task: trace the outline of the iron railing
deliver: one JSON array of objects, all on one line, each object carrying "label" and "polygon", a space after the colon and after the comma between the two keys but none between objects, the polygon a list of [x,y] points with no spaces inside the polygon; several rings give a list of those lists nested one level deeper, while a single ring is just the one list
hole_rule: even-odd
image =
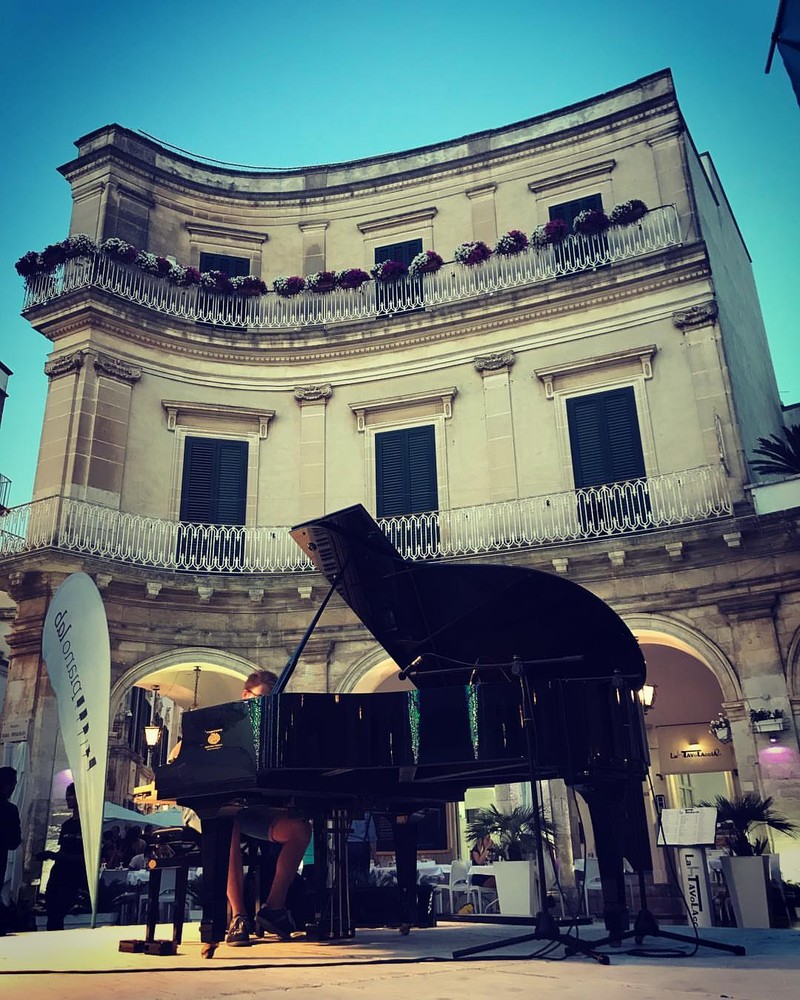
[{"label": "iron railing", "polygon": [[495,255],[485,263],[471,267],[449,263],[435,273],[384,283],[369,281],[356,290],[337,289],[323,294],[303,292],[288,299],[272,293],[253,297],[220,294],[197,286],[184,288],[99,252],[92,257],[71,259],[51,272],[27,278],[23,312],[80,288],[96,287],[125,300],[177,318],[223,327],[242,327],[265,331],[329,325],[449,304],[488,294],[593,269],[681,244],[680,223],[676,207],[670,204],[652,210],[637,223],[612,228],[596,236],[571,235],[558,244],[509,256]]},{"label": "iron railing", "polygon": [[[733,516],[733,508],[725,476],[719,467],[705,467],[608,485],[467,507],[382,519],[379,524],[404,558],[418,560],[504,551],[629,534]],[[310,561],[293,542],[286,526],[238,526],[191,524],[124,512],[70,498],[52,497],[10,509],[0,520],[0,559],[43,548],[50,548],[134,565],[188,572],[254,574],[305,572],[311,569]]]}]

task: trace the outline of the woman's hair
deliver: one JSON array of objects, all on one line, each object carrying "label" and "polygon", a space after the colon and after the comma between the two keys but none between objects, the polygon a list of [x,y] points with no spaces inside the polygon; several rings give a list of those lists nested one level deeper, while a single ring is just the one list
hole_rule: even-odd
[{"label": "woman's hair", "polygon": [[274,686],[278,679],[277,675],[271,671],[263,669],[255,671],[248,676],[244,683],[244,690],[251,690],[257,686],[262,685],[271,689]]}]

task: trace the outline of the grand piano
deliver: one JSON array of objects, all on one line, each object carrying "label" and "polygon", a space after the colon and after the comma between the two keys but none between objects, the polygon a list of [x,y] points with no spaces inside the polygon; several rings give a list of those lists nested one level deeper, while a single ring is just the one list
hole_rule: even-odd
[{"label": "grand piano", "polygon": [[257,802],[295,807],[325,819],[328,836],[315,836],[315,847],[329,851],[324,869],[327,900],[319,896],[317,931],[333,938],[353,933],[347,895],[346,835],[348,811],[366,809],[394,816],[398,877],[410,924],[415,920],[415,826],[402,818],[423,808],[462,799],[468,787],[561,777],[585,798],[591,817],[603,891],[605,923],[614,937],[628,929],[622,857],[639,870],[650,870],[641,783],[647,772],[648,755],[637,691],[645,680],[645,664],[636,640],[618,616],[603,601],[567,579],[517,566],[405,561],[362,506],[354,506],[297,526],[291,533],[319,571],[414,684],[414,690],[367,694],[297,693],[286,690],[308,632],[270,696],[192,711],[183,716],[183,748],[176,762],[157,771],[158,794],[195,809],[203,827],[204,913],[200,931],[204,954],[211,955],[225,932],[225,877],[232,820],[238,808]]}]

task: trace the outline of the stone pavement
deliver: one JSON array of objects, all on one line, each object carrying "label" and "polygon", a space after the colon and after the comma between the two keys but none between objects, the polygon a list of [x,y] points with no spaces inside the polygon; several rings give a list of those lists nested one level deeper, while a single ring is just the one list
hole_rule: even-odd
[{"label": "stone pavement", "polygon": [[[16,934],[0,939],[0,995],[5,1000],[161,1000],[225,1000],[267,997],[291,990],[293,1000],[346,1000],[363,995],[371,1000],[449,1000],[460,996],[473,1000],[505,1000],[516,995],[557,1000],[700,1000],[725,997],[735,1000],[795,1000],[800,994],[800,933],[796,930],[703,930],[705,938],[745,946],[748,955],[741,957],[701,947],[694,956],[637,956],[607,949],[612,965],[603,966],[584,956],[552,961],[527,957],[542,947],[542,942],[529,942],[467,960],[453,961],[453,950],[526,933],[526,927],[444,922],[434,929],[416,929],[406,938],[389,929],[362,929],[352,941],[327,945],[298,939],[285,943],[267,939],[245,950],[221,946],[212,960],[200,959],[197,924],[186,925],[184,943],[175,957],[152,957],[118,952],[118,939],[135,935],[139,929],[119,927]],[[664,939],[648,939],[643,946],[649,952],[692,948]],[[582,938],[598,937],[601,930],[583,928]],[[168,937],[170,928],[159,928],[158,937]]]}]

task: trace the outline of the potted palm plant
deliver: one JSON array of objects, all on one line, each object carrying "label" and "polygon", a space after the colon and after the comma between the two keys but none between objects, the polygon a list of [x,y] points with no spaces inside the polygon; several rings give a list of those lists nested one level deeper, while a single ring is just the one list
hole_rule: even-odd
[{"label": "potted palm plant", "polygon": [[768,855],[769,839],[757,832],[772,830],[791,836],[797,836],[798,826],[774,811],[772,797],[761,798],[756,792],[748,792],[730,799],[719,795],[713,802],[702,802],[697,805],[716,808],[718,829],[726,837],[729,854],[721,858],[722,867],[738,927],[770,927],[769,909],[770,859],[774,859],[773,865],[778,870],[777,855]]},{"label": "potted palm plant", "polygon": [[534,860],[537,852],[537,838],[542,837],[549,883],[549,871],[553,866],[552,855],[556,831],[553,823],[530,807],[518,806],[504,812],[492,805],[487,808],[476,810],[467,826],[467,834],[471,841],[478,842],[487,837],[494,842],[503,861],[493,866],[499,900],[500,913],[504,915],[527,916],[537,913],[539,900],[537,864]]}]

